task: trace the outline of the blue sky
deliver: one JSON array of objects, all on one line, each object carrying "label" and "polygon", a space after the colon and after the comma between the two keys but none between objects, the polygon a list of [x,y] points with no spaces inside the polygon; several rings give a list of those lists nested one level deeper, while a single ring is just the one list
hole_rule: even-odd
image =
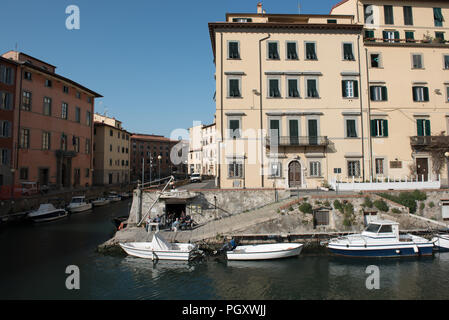
[{"label": "blue sky", "polygon": [[[213,58],[207,22],[224,21],[226,12],[256,12],[257,0],[211,0],[173,1],[137,0],[121,1],[93,0],[23,0],[1,0],[1,13],[0,26],[1,34],[0,53],[15,49],[16,42],[19,50],[57,66],[57,72],[105,96],[96,102],[95,112],[103,113],[107,108],[107,114],[122,121],[125,128],[132,132],[161,134],[167,136],[176,128],[189,128],[195,120],[207,124],[212,123],[215,110],[213,98],[215,87]],[[338,0],[301,0],[301,14],[327,14]],[[267,0],[262,3],[267,13],[286,13],[293,14],[298,12],[298,0]],[[64,10],[70,5],[77,5],[80,10],[80,30],[67,30],[65,26],[67,15]]]}]

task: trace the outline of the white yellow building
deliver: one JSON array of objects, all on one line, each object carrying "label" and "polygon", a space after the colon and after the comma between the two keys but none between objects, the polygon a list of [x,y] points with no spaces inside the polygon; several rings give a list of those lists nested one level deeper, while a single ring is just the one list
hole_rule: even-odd
[{"label": "white yellow building", "polygon": [[202,125],[200,122],[189,129],[189,147],[188,164],[189,174],[198,173],[208,176],[217,176],[217,148],[216,127],[215,123],[208,125]]},{"label": "white yellow building", "polygon": [[94,185],[122,184],[130,182],[130,133],[123,129],[121,121],[105,116],[98,114],[94,114]]},{"label": "white yellow building", "polygon": [[391,177],[429,180],[441,175],[444,181],[447,176],[443,154],[449,150],[448,136],[449,128],[449,45],[443,38],[448,31],[449,5],[448,1],[372,1],[346,0],[337,4],[328,15],[265,14],[260,3],[255,14],[226,14],[226,21],[210,23],[209,27],[216,68],[216,120],[219,149],[219,179],[221,188],[317,188],[335,179],[373,180]]}]

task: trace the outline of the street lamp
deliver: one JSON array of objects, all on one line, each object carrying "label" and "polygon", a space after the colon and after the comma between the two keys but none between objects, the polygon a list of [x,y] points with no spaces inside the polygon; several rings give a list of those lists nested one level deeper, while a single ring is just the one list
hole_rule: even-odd
[{"label": "street lamp", "polygon": [[447,185],[449,189],[449,152],[445,152],[444,156],[446,157],[447,177]]},{"label": "street lamp", "polygon": [[161,179],[160,175],[161,163],[162,156],[160,155],[158,156],[159,164],[159,180],[158,184],[160,184],[160,179]]}]

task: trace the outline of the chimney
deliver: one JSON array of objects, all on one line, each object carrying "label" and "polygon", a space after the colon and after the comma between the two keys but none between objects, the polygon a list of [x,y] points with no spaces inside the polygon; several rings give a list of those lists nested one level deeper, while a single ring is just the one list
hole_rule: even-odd
[{"label": "chimney", "polygon": [[257,5],[257,14],[262,14],[263,13],[262,8],[262,4],[260,1]]}]

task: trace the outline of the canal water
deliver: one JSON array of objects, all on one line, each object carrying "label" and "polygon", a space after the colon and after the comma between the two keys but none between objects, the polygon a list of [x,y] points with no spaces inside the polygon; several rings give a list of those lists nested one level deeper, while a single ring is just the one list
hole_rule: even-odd
[{"label": "canal water", "polygon": [[[155,264],[151,261],[125,256],[106,256],[96,252],[96,247],[111,237],[115,230],[110,218],[127,214],[131,201],[124,201],[84,213],[74,214],[63,220],[44,224],[12,226],[5,226],[0,229],[0,273],[1,277],[0,299],[106,299],[219,300],[265,299],[269,300],[288,299],[449,299],[449,253],[436,254],[432,257],[391,260],[379,259],[370,260],[336,257],[323,253],[304,253],[300,257],[285,260],[250,262],[226,262],[210,258],[204,261],[192,263],[162,261]],[[66,267],[70,265],[77,265],[80,271],[80,290],[66,290]],[[368,276],[365,269],[370,265],[378,265],[380,273],[380,290],[367,290],[366,283]]]}]

